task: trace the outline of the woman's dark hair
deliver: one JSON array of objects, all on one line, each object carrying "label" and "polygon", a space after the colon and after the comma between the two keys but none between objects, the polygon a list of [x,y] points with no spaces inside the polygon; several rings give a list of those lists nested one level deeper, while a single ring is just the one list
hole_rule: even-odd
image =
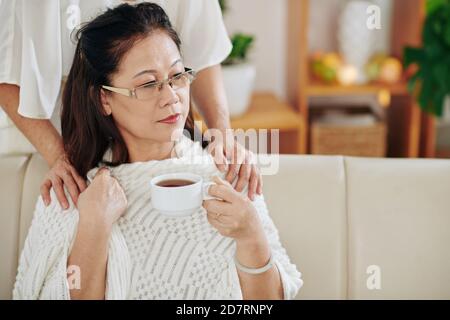
[{"label": "woman's dark hair", "polygon": [[[101,85],[110,85],[111,76],[115,73],[122,58],[135,42],[142,39],[158,29],[168,33],[180,51],[181,42],[168,17],[162,8],[155,4],[146,2],[135,5],[123,4],[108,10],[80,28],[75,34],[78,41],[72,66],[63,92],[61,122],[63,143],[68,159],[82,177],[86,177],[87,172],[98,165],[107,149],[113,145],[113,160],[109,165],[118,165],[129,161],[128,149],[111,116],[107,116],[104,112],[101,101]],[[195,127],[190,108],[185,128],[193,138]]]}]

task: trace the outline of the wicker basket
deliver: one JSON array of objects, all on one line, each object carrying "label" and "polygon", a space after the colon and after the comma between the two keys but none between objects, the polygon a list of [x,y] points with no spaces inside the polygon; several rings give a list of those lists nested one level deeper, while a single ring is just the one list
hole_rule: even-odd
[{"label": "wicker basket", "polygon": [[379,122],[372,125],[358,126],[348,126],[324,124],[313,122],[311,128],[311,154],[338,155],[356,156],[369,157],[386,157],[386,141],[387,131],[385,123]]}]

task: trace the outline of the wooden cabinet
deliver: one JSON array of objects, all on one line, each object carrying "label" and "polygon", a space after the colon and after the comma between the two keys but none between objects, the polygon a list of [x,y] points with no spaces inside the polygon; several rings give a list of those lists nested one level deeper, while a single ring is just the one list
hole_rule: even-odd
[{"label": "wooden cabinet", "polygon": [[[272,129],[279,129],[280,137],[280,153],[299,153],[305,148],[300,144],[302,143],[301,134],[305,125],[302,116],[294,108],[271,93],[265,92],[256,92],[253,95],[249,108],[243,115],[231,118],[231,127],[234,129],[242,129],[245,131],[249,129],[268,129],[268,131]],[[198,121],[202,121],[201,125],[203,130],[206,128],[205,124],[198,113],[194,112],[194,118]]]},{"label": "wooden cabinet", "polygon": [[[297,109],[305,120],[301,130],[300,153],[308,153],[309,131],[309,99],[316,96],[369,95],[384,96],[390,103],[386,105],[388,113],[388,156],[401,157],[433,157],[435,138],[434,118],[422,113],[415,101],[406,90],[406,79],[394,85],[376,85],[370,84],[349,86],[329,85],[314,81],[309,72],[309,60],[310,54],[309,49],[308,28],[311,27],[309,17],[310,0],[289,0],[288,17],[288,80],[291,92],[290,97]],[[420,45],[421,40],[421,29],[425,15],[425,0],[395,0],[392,27],[391,54],[400,58],[405,45]]]}]

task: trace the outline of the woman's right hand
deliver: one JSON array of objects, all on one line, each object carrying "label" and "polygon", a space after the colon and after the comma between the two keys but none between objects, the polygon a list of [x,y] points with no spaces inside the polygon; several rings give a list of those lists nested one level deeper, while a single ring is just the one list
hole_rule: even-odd
[{"label": "woman's right hand", "polygon": [[81,193],[78,200],[78,210],[80,214],[80,219],[94,219],[98,222],[104,223],[109,228],[125,213],[127,206],[127,201],[125,193],[117,180],[110,175],[109,169],[105,168],[100,168],[91,183],[84,192]]},{"label": "woman's right hand", "polygon": [[64,185],[66,186],[74,204],[77,205],[79,194],[86,189],[86,183],[84,179],[79,176],[76,170],[67,159],[64,155],[57,159],[51,169],[47,174],[40,188],[42,199],[47,206],[51,203],[50,190],[52,187],[61,206],[66,210],[69,206],[64,190]]}]

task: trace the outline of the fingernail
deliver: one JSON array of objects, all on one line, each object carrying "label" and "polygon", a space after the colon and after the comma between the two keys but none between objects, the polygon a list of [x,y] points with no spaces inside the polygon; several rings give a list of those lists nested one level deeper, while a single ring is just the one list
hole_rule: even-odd
[{"label": "fingernail", "polygon": [[45,198],[44,203],[47,207],[49,205],[49,201],[46,199]]}]

